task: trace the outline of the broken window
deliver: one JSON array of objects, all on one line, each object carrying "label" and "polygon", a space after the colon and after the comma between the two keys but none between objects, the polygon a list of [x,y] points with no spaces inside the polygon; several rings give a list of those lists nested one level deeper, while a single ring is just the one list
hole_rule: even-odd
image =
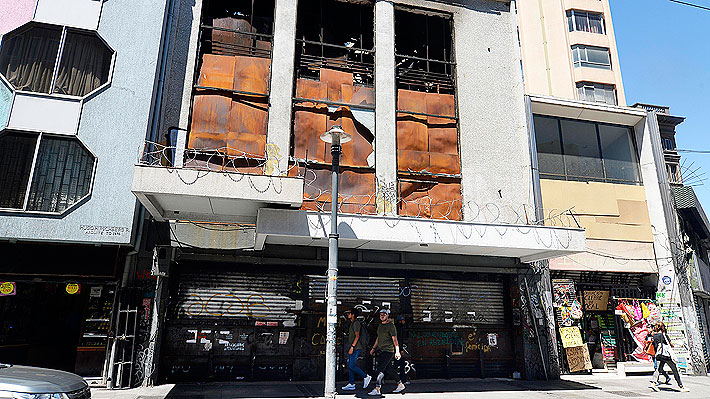
[{"label": "broken window", "polygon": [[399,210],[401,215],[442,219],[460,220],[462,206],[460,176],[460,165],[458,139],[458,118],[456,100],[455,69],[452,34],[453,24],[451,16],[427,11],[410,9],[396,9],[395,14],[395,46],[397,98],[397,157],[400,205]]},{"label": "broken window", "polygon": [[5,35],[0,51],[0,71],[17,90],[50,94],[55,93],[80,97],[88,95],[109,81],[112,58],[114,53],[95,32],[43,24],[31,23]]},{"label": "broken window", "polygon": [[89,195],[95,163],[95,158],[76,138],[52,136],[44,134],[8,131],[0,136],[0,184],[4,189],[0,191],[0,208],[7,208],[19,210],[60,213],[65,211]]},{"label": "broken window", "polygon": [[274,0],[206,0],[200,29],[199,56],[193,91],[193,102],[186,166],[225,169],[246,167],[250,173],[260,173],[256,166],[265,158],[270,73],[274,6]]},{"label": "broken window", "polygon": [[342,147],[341,166],[344,170],[341,179],[341,211],[349,213],[375,213],[374,137],[375,133],[374,101],[374,8],[371,2],[345,2],[333,0],[300,0],[299,4],[296,34],[295,75],[295,92],[293,100],[293,132],[291,153],[295,161],[309,169],[302,171],[306,177],[304,209],[328,210],[330,199],[330,156],[329,145],[320,140],[320,135],[334,125],[340,125],[345,131],[353,136],[353,140]]}]

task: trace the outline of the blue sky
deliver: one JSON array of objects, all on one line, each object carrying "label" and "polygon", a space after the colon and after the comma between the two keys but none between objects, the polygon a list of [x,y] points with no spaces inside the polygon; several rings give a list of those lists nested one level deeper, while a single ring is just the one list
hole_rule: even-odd
[{"label": "blue sky", "polygon": [[[611,11],[618,49],[626,98],[628,106],[638,102],[670,106],[671,114],[688,118],[676,128],[676,138],[678,149],[710,150],[710,11],[687,6],[664,0],[610,0]],[[710,154],[697,154],[681,153],[686,166],[694,162],[693,169],[699,166],[707,179],[703,185],[694,187],[706,213],[710,213]],[[689,2],[710,7],[710,0],[683,0]]]}]

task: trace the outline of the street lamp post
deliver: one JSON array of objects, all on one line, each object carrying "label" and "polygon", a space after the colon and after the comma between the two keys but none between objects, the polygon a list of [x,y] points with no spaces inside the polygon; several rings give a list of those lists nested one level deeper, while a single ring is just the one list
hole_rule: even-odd
[{"label": "street lamp post", "polygon": [[321,135],[319,139],[331,144],[332,166],[331,226],[331,231],[329,235],[329,246],[326,300],[327,300],[326,321],[327,330],[326,335],[326,363],[324,396],[328,399],[335,398],[336,392],[335,382],[336,360],[336,353],[335,349],[337,316],[337,287],[338,265],[338,229],[337,224],[338,198],[339,160],[341,153],[341,145],[352,140],[352,136],[344,131],[341,126],[335,125]]}]

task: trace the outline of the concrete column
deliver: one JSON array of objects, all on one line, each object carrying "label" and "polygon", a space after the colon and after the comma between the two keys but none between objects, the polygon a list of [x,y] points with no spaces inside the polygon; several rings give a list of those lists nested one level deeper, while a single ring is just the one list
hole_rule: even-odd
[{"label": "concrete column", "polygon": [[275,28],[273,40],[268,123],[267,142],[266,150],[267,162],[265,169],[265,174],[278,175],[287,174],[291,132],[292,94],[294,69],[295,39],[297,8],[297,0],[275,0]]},{"label": "concrete column", "polygon": [[376,132],[375,137],[375,161],[377,184],[377,214],[397,215],[397,191],[396,186],[397,178],[396,145],[396,103],[394,29],[394,5],[388,1],[380,0],[375,3],[375,100],[376,104],[375,117]]}]

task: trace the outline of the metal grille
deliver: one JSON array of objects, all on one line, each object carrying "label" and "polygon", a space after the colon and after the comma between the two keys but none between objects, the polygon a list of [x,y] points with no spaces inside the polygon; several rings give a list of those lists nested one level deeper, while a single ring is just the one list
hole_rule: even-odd
[{"label": "metal grille", "polygon": [[695,301],[696,309],[701,336],[701,342],[706,365],[706,369],[710,369],[710,354],[708,350],[708,339],[710,335],[708,331],[708,326],[705,314],[704,300],[698,297],[695,297]]},{"label": "metal grille", "polygon": [[296,318],[293,311],[302,309],[302,301],[294,299],[297,286],[297,277],[293,275],[272,275],[268,274],[254,275],[242,273],[208,272],[186,273],[181,276],[178,289],[177,316],[183,318],[233,317],[242,318],[268,318],[268,320],[291,320]]},{"label": "metal grille", "polygon": [[37,135],[29,135],[13,132],[0,136],[0,188],[0,208],[23,208],[25,193],[31,171],[32,163],[36,147]]},{"label": "metal grille", "polygon": [[94,163],[94,157],[74,139],[70,139],[42,136],[27,207],[29,211],[62,212],[86,196],[89,192]]},{"label": "metal grille", "polygon": [[424,279],[415,279],[410,282],[411,292],[411,300],[414,322],[480,324],[504,324],[505,314],[503,283],[497,282],[479,282]]}]

